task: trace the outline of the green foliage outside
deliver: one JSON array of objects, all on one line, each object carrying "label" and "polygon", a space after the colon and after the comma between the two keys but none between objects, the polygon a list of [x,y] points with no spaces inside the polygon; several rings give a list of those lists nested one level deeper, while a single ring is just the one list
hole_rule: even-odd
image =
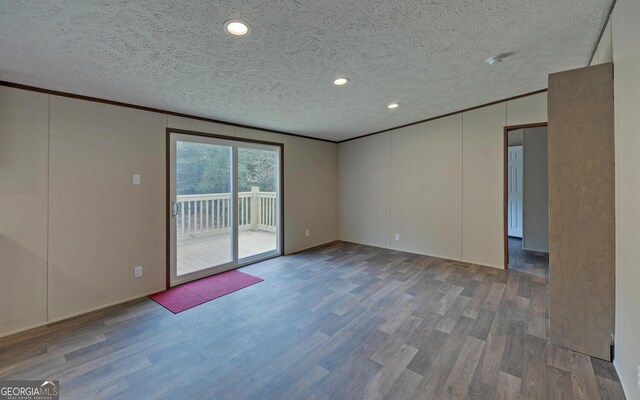
[{"label": "green foliage outside", "polygon": [[[224,146],[178,141],[176,145],[177,179],[177,195],[230,193],[231,149]],[[262,192],[275,192],[277,155],[275,151],[238,148],[238,168],[239,192],[250,192],[252,186],[258,186]]]}]

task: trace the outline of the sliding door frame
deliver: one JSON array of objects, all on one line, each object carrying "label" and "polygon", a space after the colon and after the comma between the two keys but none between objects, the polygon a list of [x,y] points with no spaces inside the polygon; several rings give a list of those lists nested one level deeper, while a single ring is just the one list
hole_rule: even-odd
[{"label": "sliding door frame", "polygon": [[[201,132],[167,127],[165,132],[166,140],[166,150],[165,154],[166,164],[166,206],[165,210],[166,226],[165,232],[166,238],[166,287],[168,290],[171,286],[171,275],[172,239],[171,230],[172,218],[170,217],[171,209],[171,136],[173,133],[235,142],[270,146],[279,148],[279,158],[278,162],[279,168],[278,184],[279,202],[278,219],[279,227],[276,240],[279,245],[278,254],[257,258],[253,256],[247,257],[245,261],[240,262],[237,246],[239,245],[238,240],[232,238],[233,248],[233,259],[238,262],[224,270],[234,269],[255,263],[282,256],[285,252],[284,229],[284,144],[275,142],[257,140],[246,138]],[[237,163],[238,147],[234,145],[233,149],[232,178],[232,191],[237,199],[238,184]],[[238,223],[237,211],[234,207],[234,211],[232,214],[234,229],[238,235]]]}]

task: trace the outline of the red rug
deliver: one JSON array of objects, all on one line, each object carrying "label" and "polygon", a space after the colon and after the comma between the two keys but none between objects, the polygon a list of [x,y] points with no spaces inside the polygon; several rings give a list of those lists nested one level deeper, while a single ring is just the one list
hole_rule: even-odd
[{"label": "red rug", "polygon": [[199,305],[252,285],[263,281],[264,280],[248,274],[236,270],[232,270],[171,288],[165,291],[150,295],[149,298],[176,314]]}]

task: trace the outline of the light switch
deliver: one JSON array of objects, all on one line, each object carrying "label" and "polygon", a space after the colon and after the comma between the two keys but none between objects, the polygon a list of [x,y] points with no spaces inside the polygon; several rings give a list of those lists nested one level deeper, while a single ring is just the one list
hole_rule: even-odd
[{"label": "light switch", "polygon": [[140,185],[141,183],[141,176],[136,174],[133,175],[133,181],[132,179],[133,185]]}]

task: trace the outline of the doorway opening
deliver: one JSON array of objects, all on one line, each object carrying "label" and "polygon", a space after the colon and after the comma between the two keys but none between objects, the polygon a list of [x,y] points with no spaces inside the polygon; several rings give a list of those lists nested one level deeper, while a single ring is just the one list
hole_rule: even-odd
[{"label": "doorway opening", "polygon": [[547,277],[549,269],[549,221],[548,198],[548,165],[547,122],[515,126],[504,127],[504,206],[505,268]]},{"label": "doorway opening", "polygon": [[167,256],[168,260],[167,288],[280,255],[283,247],[282,230],[282,144],[255,141],[173,129],[167,129],[167,209]]}]

